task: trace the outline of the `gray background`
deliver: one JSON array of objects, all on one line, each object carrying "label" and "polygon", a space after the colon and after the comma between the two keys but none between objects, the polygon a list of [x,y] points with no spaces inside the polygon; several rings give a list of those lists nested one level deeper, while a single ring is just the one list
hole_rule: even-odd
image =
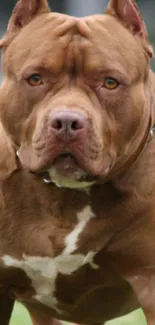
[{"label": "gray background", "polygon": [[[82,16],[99,13],[103,13],[108,1],[109,0],[50,0],[48,1],[53,11],[57,11],[62,12],[76,16]],[[137,2],[140,8],[148,28],[150,42],[155,45],[155,0],[138,0],[135,2]],[[0,37],[4,32],[6,28],[9,17],[14,6],[15,6],[16,0],[0,0]],[[152,62],[153,69],[155,70],[155,58]]]}]

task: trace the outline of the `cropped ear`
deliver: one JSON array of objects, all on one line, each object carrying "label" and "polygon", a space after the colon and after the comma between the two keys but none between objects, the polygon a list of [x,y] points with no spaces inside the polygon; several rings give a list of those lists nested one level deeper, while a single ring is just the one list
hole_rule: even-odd
[{"label": "cropped ear", "polygon": [[12,37],[14,35],[23,27],[29,23],[32,19],[41,14],[50,12],[50,9],[46,0],[18,0],[18,1],[13,11],[10,19],[8,25],[7,32],[3,39],[0,40],[0,48],[2,48],[9,43],[9,41]]},{"label": "cropped ear", "polygon": [[107,8],[105,13],[115,17],[119,19],[122,23],[124,25],[131,31],[133,35],[140,37],[142,41],[148,56],[151,58],[153,57],[153,50],[151,46],[148,41],[148,35],[147,31],[146,26],[143,20],[140,12],[134,0],[110,0]]},{"label": "cropped ear", "polygon": [[49,8],[46,0],[19,0],[16,5],[11,16],[8,26],[8,31],[14,32],[16,29],[20,29],[21,28],[30,22],[35,16],[43,13],[50,12],[50,10]]}]

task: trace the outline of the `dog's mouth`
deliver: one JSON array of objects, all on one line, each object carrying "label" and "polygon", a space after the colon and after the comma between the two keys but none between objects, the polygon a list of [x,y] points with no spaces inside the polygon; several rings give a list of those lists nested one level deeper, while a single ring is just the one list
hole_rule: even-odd
[{"label": "dog's mouth", "polygon": [[96,182],[96,178],[88,174],[85,170],[80,167],[74,154],[73,154],[69,152],[61,154],[55,158],[51,167],[47,169],[46,173],[44,175],[44,179],[45,183],[49,183],[53,182],[54,183],[59,187],[63,187],[73,189],[86,189],[90,187]]}]

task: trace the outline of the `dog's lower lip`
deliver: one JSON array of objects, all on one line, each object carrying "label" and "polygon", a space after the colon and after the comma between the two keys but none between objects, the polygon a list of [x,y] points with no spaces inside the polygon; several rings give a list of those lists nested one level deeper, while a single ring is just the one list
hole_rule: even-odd
[{"label": "dog's lower lip", "polygon": [[70,153],[64,153],[56,157],[52,164],[54,168],[56,168],[57,171],[67,176],[67,175],[74,174],[80,167],[74,155]]},{"label": "dog's lower lip", "polygon": [[75,155],[69,152],[64,152],[66,153],[63,153],[57,156],[54,161],[53,164],[54,164],[60,159],[64,160],[67,159],[73,160],[76,164],[77,162]]}]

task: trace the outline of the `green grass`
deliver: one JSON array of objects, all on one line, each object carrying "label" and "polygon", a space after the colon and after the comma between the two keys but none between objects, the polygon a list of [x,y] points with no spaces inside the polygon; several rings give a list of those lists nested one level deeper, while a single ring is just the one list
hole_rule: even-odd
[{"label": "green grass", "polygon": [[[139,310],[135,312],[130,314],[127,316],[111,321],[106,323],[106,325],[146,325],[145,319],[143,314],[141,310]],[[14,310],[10,325],[32,325],[30,318],[27,312],[22,305],[21,305],[17,303]]]},{"label": "green grass", "polygon": [[10,324],[11,325],[32,325],[28,312],[26,310],[21,304],[17,303],[16,303],[12,317]]}]

